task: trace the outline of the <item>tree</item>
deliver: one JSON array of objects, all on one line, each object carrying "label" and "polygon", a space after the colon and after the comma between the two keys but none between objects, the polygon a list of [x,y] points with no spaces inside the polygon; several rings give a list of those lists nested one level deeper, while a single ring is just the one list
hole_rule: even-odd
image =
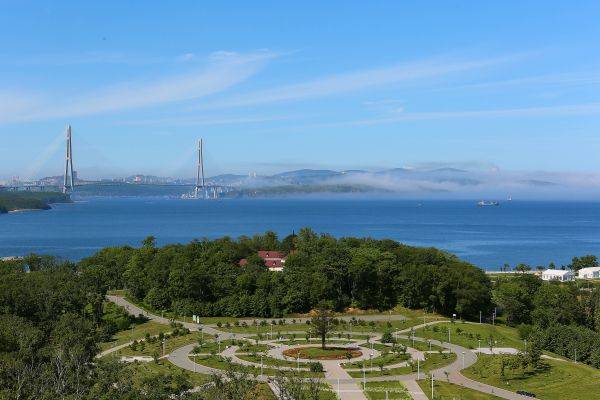
[{"label": "tree", "polygon": [[332,317],[332,313],[325,306],[321,304],[315,311],[315,315],[311,319],[311,324],[313,328],[316,335],[321,338],[321,343],[322,349],[326,349],[326,340],[327,334],[331,331],[333,327],[331,323]]},{"label": "tree", "polygon": [[530,266],[526,264],[520,263],[515,267],[515,271],[520,272],[523,274],[526,272],[531,271],[531,267]]},{"label": "tree", "polygon": [[573,271],[577,271],[584,268],[596,267],[599,265],[597,257],[594,255],[587,255],[579,257],[573,257],[570,267]]}]

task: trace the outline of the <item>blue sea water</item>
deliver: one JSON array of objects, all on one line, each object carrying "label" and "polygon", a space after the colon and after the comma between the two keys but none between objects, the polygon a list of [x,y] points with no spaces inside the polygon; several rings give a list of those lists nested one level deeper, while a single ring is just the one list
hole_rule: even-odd
[{"label": "blue sea water", "polygon": [[257,199],[200,201],[154,198],[90,198],[70,204],[54,205],[52,210],[13,213],[0,216],[0,256],[23,255],[34,252],[54,255],[76,260],[91,254],[104,247],[127,244],[138,245],[147,235],[155,235],[159,244],[188,242],[194,238],[249,235],[271,230],[283,236],[304,227],[336,236],[367,236],[377,238],[391,238],[410,245],[439,247],[485,269],[498,269],[502,264],[524,262],[532,265],[567,264],[574,255],[600,254],[600,203],[570,202],[504,202],[498,207],[478,207],[474,201],[427,201],[348,199]]}]

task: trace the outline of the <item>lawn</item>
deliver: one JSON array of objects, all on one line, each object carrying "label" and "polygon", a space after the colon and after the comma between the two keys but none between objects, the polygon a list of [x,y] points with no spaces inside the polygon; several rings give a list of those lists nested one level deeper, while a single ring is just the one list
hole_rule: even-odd
[{"label": "lawn", "polygon": [[[420,371],[424,372],[443,367],[452,363],[456,359],[456,355],[454,353],[450,354],[427,354],[425,361],[420,363]],[[417,365],[415,362],[412,367],[410,366],[388,369],[372,371],[365,371],[365,377],[378,377],[383,376],[404,375],[417,372]],[[348,374],[354,378],[363,378],[363,371],[349,371]]]},{"label": "lawn", "polygon": [[469,378],[512,391],[523,390],[534,393],[540,398],[546,400],[580,399],[593,400],[600,400],[600,370],[581,364],[576,364],[568,361],[542,360],[546,367],[532,374],[527,374],[523,376],[513,376],[507,371],[505,379],[500,378],[497,368],[497,362],[493,362],[495,356],[481,355],[476,363],[462,373]]},{"label": "lawn", "polygon": [[175,374],[181,374],[187,377],[192,383],[194,385],[198,386],[204,384],[210,380],[209,375],[191,373],[176,366],[165,360],[160,360],[159,363],[151,362],[136,362],[127,364],[126,367],[129,376],[133,384],[138,384],[145,379],[149,379],[158,374],[162,373],[170,375]]},{"label": "lawn", "polygon": [[271,348],[271,346],[263,344],[251,344],[248,342],[242,342],[240,345],[238,341],[239,346],[241,347],[235,352],[238,353],[259,353],[267,351]]},{"label": "lawn", "polygon": [[116,333],[113,337],[113,341],[101,343],[100,346],[101,350],[105,350],[134,340],[139,340],[144,338],[148,334],[151,336],[155,336],[162,332],[165,333],[172,329],[170,326],[149,321],[144,323],[134,326],[133,330],[130,329]]},{"label": "lawn", "polygon": [[[206,355],[202,356],[194,357],[194,361],[198,364],[217,369],[226,370],[233,368],[239,371],[243,371],[258,376],[260,373],[260,367],[244,366],[232,363],[224,357],[218,356],[209,356]],[[314,373],[306,371],[292,372],[282,371],[272,368],[265,367],[262,374],[270,376],[284,375],[291,373],[300,377],[305,377],[320,378],[324,377],[324,373]]]},{"label": "lawn", "polygon": [[[302,339],[297,339],[293,340],[281,340],[274,343],[291,346],[292,345],[317,344],[321,344],[321,340],[315,339],[308,340]],[[336,345],[349,344],[354,342],[343,339],[326,339],[326,344]]]},{"label": "lawn", "polygon": [[[391,353],[377,357],[376,357],[371,360],[364,360],[364,365],[369,368],[372,362],[373,367],[378,367],[381,365],[385,366],[399,363],[407,360],[411,357],[407,354],[396,354]],[[363,365],[363,361],[356,361],[358,362],[346,363],[342,364],[343,369],[361,369]]]},{"label": "lawn", "polygon": [[[401,382],[387,381],[382,382],[367,382],[366,387],[365,394],[369,400],[410,400],[411,397],[404,386]],[[386,390],[387,392],[387,398],[386,395]]]},{"label": "lawn", "polygon": [[[163,348],[162,344],[158,339],[152,343],[141,342],[137,345],[135,350],[129,346],[119,350],[112,355],[119,356],[153,356],[155,353],[162,357],[163,351],[162,353]],[[197,338],[197,333],[192,333],[181,336],[166,338],[165,345],[165,352],[167,354],[178,348],[188,344],[196,342]]]},{"label": "lawn", "polygon": [[321,360],[340,360],[347,359],[347,355],[351,356],[350,358],[358,357],[362,355],[361,351],[356,349],[339,347],[327,347],[324,349],[316,346],[314,347],[299,347],[286,350],[282,353],[287,357],[294,358],[298,357],[302,359]]},{"label": "lawn", "polygon": [[[467,388],[446,382],[440,381],[434,381],[434,392],[435,400],[499,400],[499,397],[483,393]],[[423,390],[429,399],[431,399],[431,382],[427,380],[421,380],[417,382]]]},{"label": "lawn", "polygon": [[[296,368],[298,365],[296,361],[287,361],[270,357],[264,356],[263,355],[262,360],[264,366],[285,367]],[[237,355],[236,353],[236,357],[237,357],[243,360],[249,361],[257,364],[261,364],[261,358],[259,354],[255,356],[250,354],[244,355]],[[300,368],[308,368],[308,364],[301,362],[299,364]]]},{"label": "lawn", "polygon": [[405,346],[413,348],[420,351],[427,351],[431,350],[434,351],[438,351],[443,348],[437,345],[433,344],[428,345],[428,344],[429,343],[420,341],[414,340],[416,341],[405,339],[397,338],[395,343],[401,344]]},{"label": "lawn", "polygon": [[489,347],[489,339],[493,340],[493,347],[511,347],[521,349],[524,347],[524,342],[520,339],[516,329],[502,325],[481,324],[471,323],[457,322],[455,323],[441,323],[416,330],[415,336],[430,339],[435,339],[444,342],[448,342],[448,329],[450,329],[450,342],[471,349],[477,349],[478,345],[478,339],[481,339],[481,348]]}]

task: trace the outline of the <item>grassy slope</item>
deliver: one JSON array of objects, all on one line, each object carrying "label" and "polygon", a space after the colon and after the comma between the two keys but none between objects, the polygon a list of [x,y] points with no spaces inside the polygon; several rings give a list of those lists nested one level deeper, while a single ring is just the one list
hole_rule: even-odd
[{"label": "grassy slope", "polygon": [[549,400],[576,399],[596,400],[600,399],[600,370],[584,365],[565,361],[543,360],[547,367],[533,375],[527,375],[523,377],[512,377],[507,374],[507,380],[502,380],[494,367],[493,356],[480,356],[476,364],[464,371],[464,375],[470,378],[513,391],[520,390],[525,390],[536,394],[540,399]]},{"label": "grassy slope", "polygon": [[49,203],[66,202],[70,202],[70,197],[61,193],[55,192],[0,192],[0,213],[11,211],[29,209],[35,209],[40,210],[49,209]]},{"label": "grassy slope", "polygon": [[[442,381],[434,381],[434,394],[436,400],[493,400],[500,399],[499,397],[487,394]],[[431,398],[431,390],[430,381],[421,380],[417,382],[421,387],[430,400]]]},{"label": "grassy slope", "polygon": [[[421,337],[440,340],[444,342],[448,342],[448,328],[450,328],[450,339],[451,343],[460,345],[475,350],[478,346],[477,334],[481,339],[481,348],[488,347],[488,339],[491,335],[496,343],[493,347],[511,347],[521,349],[525,346],[523,342],[520,338],[516,329],[501,325],[479,324],[457,322],[455,323],[440,323],[433,326],[417,329],[415,335]],[[459,335],[457,329],[463,330]],[[437,328],[437,333],[433,330]],[[470,333],[473,337],[468,337]]]},{"label": "grassy slope", "polygon": [[131,329],[119,332],[114,335],[112,341],[99,344],[102,351],[134,340],[143,339],[147,333],[153,336],[157,335],[161,332],[167,332],[172,329],[167,325],[157,323],[152,321],[150,321],[136,325],[132,331]]}]

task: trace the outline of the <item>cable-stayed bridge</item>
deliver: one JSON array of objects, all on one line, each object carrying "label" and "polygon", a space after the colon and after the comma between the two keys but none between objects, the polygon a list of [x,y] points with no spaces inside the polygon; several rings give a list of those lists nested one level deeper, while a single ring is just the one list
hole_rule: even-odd
[{"label": "cable-stayed bridge", "polygon": [[65,134],[66,138],[66,147],[65,156],[64,175],[33,181],[20,182],[16,177],[11,182],[4,186],[0,186],[0,190],[7,191],[61,191],[66,194],[76,192],[76,188],[85,186],[90,187],[105,188],[128,185],[140,187],[167,188],[180,188],[182,193],[181,197],[188,199],[213,199],[221,197],[225,193],[229,192],[234,189],[230,186],[216,184],[206,180],[204,173],[203,140],[198,140],[198,157],[197,164],[196,179],[194,184],[177,182],[170,183],[160,182],[132,182],[110,181],[83,181],[78,179],[76,170],[74,168],[72,137],[72,130],[71,125],[67,125]]}]

